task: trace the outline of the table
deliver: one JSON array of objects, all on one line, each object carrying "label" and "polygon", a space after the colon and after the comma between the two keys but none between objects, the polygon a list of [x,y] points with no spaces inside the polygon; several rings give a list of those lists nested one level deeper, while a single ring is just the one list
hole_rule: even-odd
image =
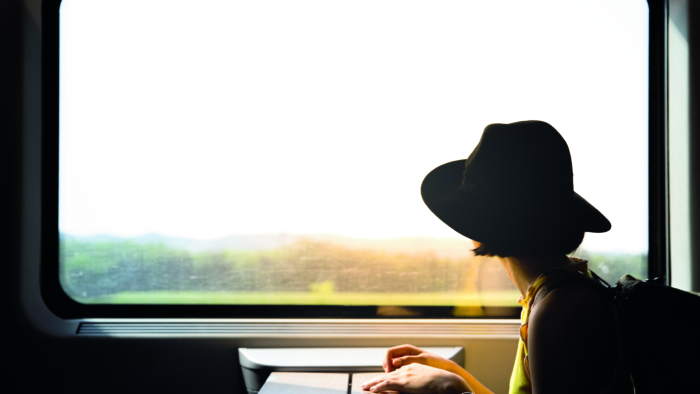
[{"label": "table", "polygon": [[273,372],[267,380],[259,392],[259,394],[350,394],[370,393],[361,389],[361,384],[375,377],[384,374],[379,372],[361,373],[317,373],[295,372]]}]

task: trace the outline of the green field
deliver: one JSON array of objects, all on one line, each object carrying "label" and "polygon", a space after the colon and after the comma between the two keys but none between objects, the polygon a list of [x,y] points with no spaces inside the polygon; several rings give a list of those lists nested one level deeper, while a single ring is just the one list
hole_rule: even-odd
[{"label": "green field", "polygon": [[97,297],[91,297],[77,300],[81,302],[93,304],[224,304],[253,305],[349,305],[353,306],[372,305],[421,306],[518,306],[517,301],[519,293],[513,289],[508,291],[457,294],[443,293],[352,293],[338,292],[323,294],[308,292],[212,292],[190,291],[173,291],[123,292]]},{"label": "green field", "polygon": [[[140,243],[126,239],[82,239],[64,236],[61,241],[60,281],[68,296],[83,304],[238,305],[323,305],[401,307],[456,307],[455,316],[478,316],[484,307],[517,307],[518,293],[498,260],[475,256],[467,249],[451,248],[441,240],[420,239],[379,241],[365,245],[336,244],[322,240],[300,239],[290,244],[269,249],[251,250],[212,250],[194,251],[161,243]],[[644,278],[647,255],[621,254],[588,254],[582,251],[581,256],[589,258],[591,268],[612,282],[626,273]]]}]

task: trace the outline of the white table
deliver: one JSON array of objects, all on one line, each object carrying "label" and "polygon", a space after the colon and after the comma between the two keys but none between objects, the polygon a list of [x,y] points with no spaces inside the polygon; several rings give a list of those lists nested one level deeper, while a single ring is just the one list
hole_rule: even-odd
[{"label": "white table", "polygon": [[361,388],[362,383],[382,374],[377,372],[348,374],[350,373],[317,373],[295,372],[273,372],[269,377],[259,392],[259,394],[348,394],[349,387],[351,394],[369,393],[369,391],[363,391]]}]

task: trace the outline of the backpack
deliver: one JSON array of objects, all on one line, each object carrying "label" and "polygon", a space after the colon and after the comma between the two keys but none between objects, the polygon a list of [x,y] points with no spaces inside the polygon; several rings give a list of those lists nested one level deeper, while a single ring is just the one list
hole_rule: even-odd
[{"label": "backpack", "polygon": [[630,371],[636,394],[657,393],[700,393],[700,367],[700,296],[661,284],[660,278],[642,281],[625,274],[613,287],[591,271],[593,278],[578,272],[563,270],[554,270],[547,273],[548,279],[541,285],[533,301],[533,306],[550,292],[558,287],[576,285],[593,288],[609,301],[617,311],[616,326],[623,359]]}]

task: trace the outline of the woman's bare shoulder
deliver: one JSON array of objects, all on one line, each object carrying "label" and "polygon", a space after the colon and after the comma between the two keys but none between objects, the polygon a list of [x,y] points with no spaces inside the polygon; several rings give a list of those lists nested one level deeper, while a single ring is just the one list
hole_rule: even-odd
[{"label": "woman's bare shoulder", "polygon": [[569,286],[555,289],[534,307],[530,316],[528,339],[528,355],[533,381],[533,388],[540,387],[535,392],[560,392],[566,388],[565,392],[574,392],[571,385],[574,381],[582,392],[598,392],[611,380],[613,367],[617,362],[617,340],[613,320],[613,314],[608,303],[599,293],[592,289],[578,286]]},{"label": "woman's bare shoulder", "polygon": [[534,307],[531,314],[531,319],[547,319],[563,315],[582,316],[579,320],[583,318],[609,317],[611,310],[608,302],[597,290],[582,286],[568,286],[554,289]]},{"label": "woman's bare shoulder", "polygon": [[551,334],[554,338],[569,341],[578,334],[577,342],[589,342],[602,339],[614,334],[613,312],[608,301],[593,289],[580,286],[568,286],[553,290],[534,307],[531,313],[529,326],[530,336],[545,333]]}]

